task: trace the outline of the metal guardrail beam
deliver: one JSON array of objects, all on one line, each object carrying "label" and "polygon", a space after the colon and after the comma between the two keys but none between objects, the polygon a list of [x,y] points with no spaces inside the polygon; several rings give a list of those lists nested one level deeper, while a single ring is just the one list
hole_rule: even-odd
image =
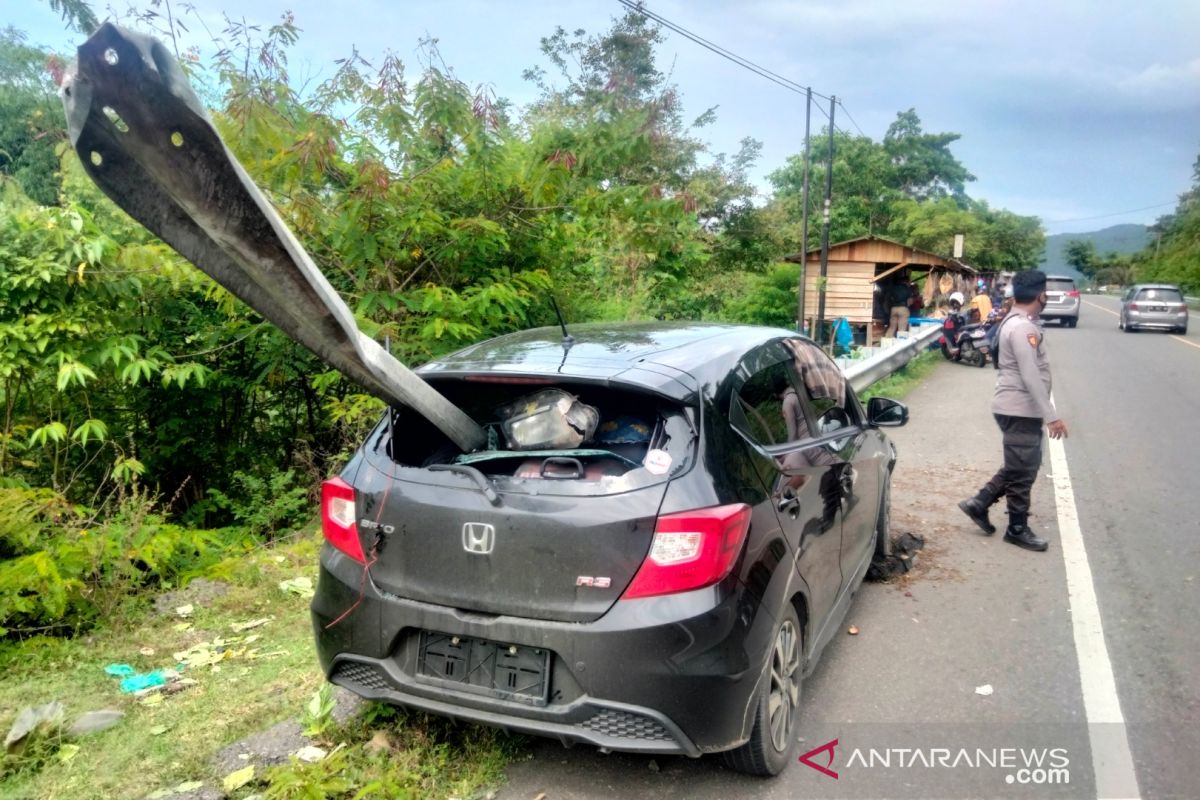
[{"label": "metal guardrail beam", "polygon": [[898,370],[919,354],[942,333],[941,325],[925,325],[903,344],[894,346],[860,362],[855,363],[843,370],[855,392],[860,392],[876,382]]}]

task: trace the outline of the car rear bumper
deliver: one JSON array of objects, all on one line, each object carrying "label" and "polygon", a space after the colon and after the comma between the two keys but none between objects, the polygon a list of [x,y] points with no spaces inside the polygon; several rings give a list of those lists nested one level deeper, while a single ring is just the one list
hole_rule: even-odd
[{"label": "car rear bumper", "polygon": [[[321,571],[312,611],[319,660],[329,680],[367,698],[504,728],[613,750],[695,756],[736,747],[748,738],[753,721],[754,703],[774,623],[749,593],[730,579],[720,586],[678,595],[618,602],[604,616],[590,623],[566,623],[481,614],[406,599],[379,592],[367,578],[359,600],[362,566],[326,546],[321,556]],[[420,674],[422,630],[550,652],[547,697],[510,699]],[[335,623],[357,601],[355,609]]]},{"label": "car rear bumper", "polygon": [[1163,313],[1128,311],[1125,324],[1139,328],[1151,328],[1174,329],[1188,325],[1188,313],[1163,314]]},{"label": "car rear bumper", "polygon": [[1039,316],[1044,319],[1078,319],[1080,311],[1080,304],[1076,303],[1070,306],[1048,306],[1043,310]]}]

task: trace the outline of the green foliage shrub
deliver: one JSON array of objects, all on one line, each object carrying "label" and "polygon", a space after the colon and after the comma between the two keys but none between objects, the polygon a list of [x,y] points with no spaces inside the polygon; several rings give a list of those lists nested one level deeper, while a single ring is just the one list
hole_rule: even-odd
[{"label": "green foliage shrub", "polygon": [[209,497],[215,507],[229,512],[238,525],[251,534],[270,536],[303,523],[311,516],[315,506],[309,487],[298,482],[295,471],[291,469],[263,477],[240,471],[234,472],[233,479],[235,486],[232,496],[216,488],[209,488]]},{"label": "green foliage shrub", "polygon": [[44,489],[4,488],[0,490],[0,635],[45,629],[70,631],[86,627],[116,609],[131,593],[148,586],[176,585],[204,572],[232,548],[245,545],[246,533],[236,530],[215,531],[187,529],[166,522],[153,511],[155,501],[144,490],[125,493],[107,519],[98,522],[89,510],[69,505],[61,495]]}]

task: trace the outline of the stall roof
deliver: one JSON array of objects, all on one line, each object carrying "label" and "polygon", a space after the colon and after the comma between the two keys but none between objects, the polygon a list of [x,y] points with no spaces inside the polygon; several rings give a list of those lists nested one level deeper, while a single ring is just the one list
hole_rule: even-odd
[{"label": "stall roof", "polygon": [[[868,235],[830,245],[829,263],[852,261],[894,265],[899,264],[911,268],[936,268],[969,275],[979,274],[979,270],[955,258],[947,258],[908,246],[900,242],[872,235]],[[785,261],[796,263],[810,262],[819,259],[820,248],[812,248],[805,254],[796,253],[785,257]]]}]

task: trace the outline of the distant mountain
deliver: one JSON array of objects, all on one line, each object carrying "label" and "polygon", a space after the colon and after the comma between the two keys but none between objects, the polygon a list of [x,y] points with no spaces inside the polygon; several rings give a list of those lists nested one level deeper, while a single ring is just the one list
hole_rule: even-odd
[{"label": "distant mountain", "polygon": [[1096,231],[1081,233],[1063,233],[1046,237],[1046,246],[1039,269],[1051,274],[1064,274],[1080,278],[1080,274],[1066,263],[1065,252],[1068,243],[1075,240],[1092,241],[1098,255],[1104,256],[1110,253],[1131,254],[1141,251],[1150,243],[1151,239],[1146,226],[1137,224],[1120,224]]}]

